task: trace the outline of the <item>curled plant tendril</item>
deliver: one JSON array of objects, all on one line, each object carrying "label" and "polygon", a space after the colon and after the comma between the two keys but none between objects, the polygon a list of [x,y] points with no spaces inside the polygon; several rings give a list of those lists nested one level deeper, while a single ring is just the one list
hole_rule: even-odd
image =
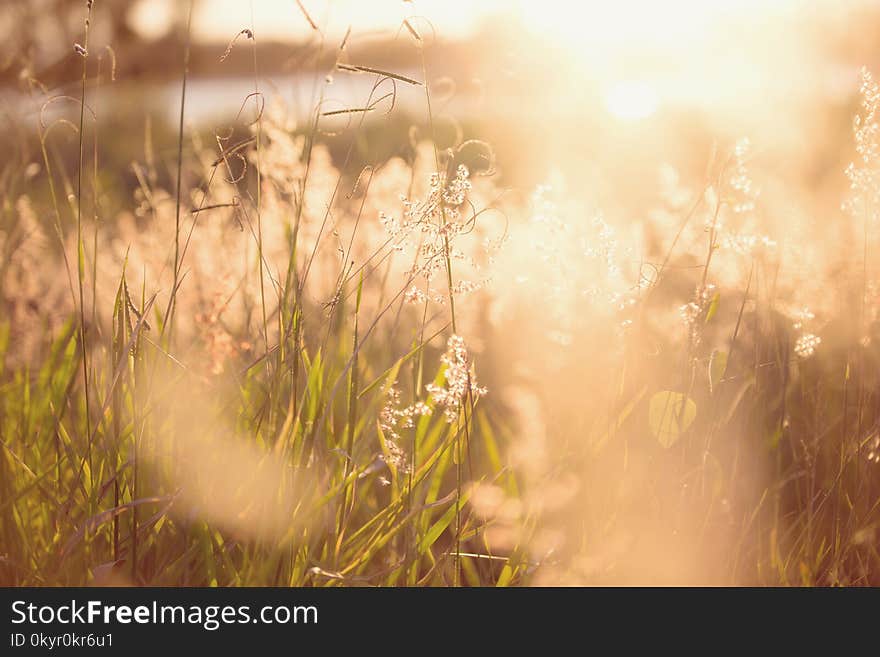
[{"label": "curled plant tendril", "polygon": [[[341,116],[345,115],[347,119],[345,126],[337,130],[318,129],[321,134],[327,136],[336,136],[342,134],[351,128],[354,115],[359,114],[364,115],[367,113],[375,110],[378,104],[389,98],[391,99],[390,107],[384,112],[384,116],[390,114],[393,110],[396,103],[397,89],[395,79],[386,77],[380,79],[373,85],[367,103],[364,107],[356,108],[345,108],[334,110],[320,111],[322,106],[326,103],[331,103],[340,102],[333,99],[325,99],[317,106],[321,117]],[[385,81],[389,81],[392,85],[392,90],[385,94],[374,100],[373,96],[379,88]]]},{"label": "curled plant tendril", "polygon": [[432,103],[440,104],[447,103],[455,97],[457,90],[457,85],[451,77],[445,76],[435,80],[432,84],[431,89],[434,96]]},{"label": "curled plant tendril", "polygon": [[226,163],[228,175],[224,177],[226,182],[233,185],[244,179],[248,168],[247,158],[242,154],[238,152],[232,154],[233,157],[239,160],[242,164],[242,168],[239,174],[237,175],[233,173],[231,165],[229,163],[229,158],[224,158],[224,162]]},{"label": "curled plant tendril", "polygon": [[229,43],[225,51],[218,61],[223,62],[228,58],[232,51],[238,39],[243,35],[249,39],[254,40],[254,36],[253,32],[249,28],[245,28],[238,32]]},{"label": "curled plant tendril", "polygon": [[473,176],[490,176],[496,173],[495,163],[496,159],[494,151],[489,143],[481,140],[472,139],[463,142],[457,147],[456,155],[462,156],[467,148],[484,149],[486,153],[478,153],[475,159],[480,159],[486,162],[486,168],[481,170],[477,170],[469,163],[469,168]]},{"label": "curled plant tendril", "polygon": [[[111,75],[110,79],[112,83],[116,81],[117,65],[117,60],[115,51],[109,43],[103,48],[109,55],[111,62]],[[103,56],[99,57],[99,61],[103,61]]]},{"label": "curled plant tendril", "polygon": [[[67,101],[73,102],[79,106],[84,106],[93,121],[97,121],[96,115],[93,109],[87,104],[83,105],[82,100],[73,96],[65,95],[59,95],[48,99],[40,108],[40,126],[45,131],[48,125],[45,120],[45,114],[48,107],[56,102]],[[50,123],[61,122],[69,123],[69,121],[62,119],[56,119]],[[71,125],[78,134],[78,128],[71,124]]]},{"label": "curled plant tendril", "polygon": [[249,122],[243,124],[243,127],[250,127],[256,124],[262,119],[265,109],[266,102],[264,94],[258,91],[254,91],[245,96],[236,115],[235,121],[238,122],[241,118],[247,104],[250,99],[256,97],[258,100],[258,111],[256,117]]},{"label": "curled plant tendril", "polygon": [[[222,150],[218,158],[213,161],[212,166],[217,166],[222,163],[224,158],[237,152],[256,141],[256,137],[250,137],[252,138],[245,139],[232,146]],[[226,141],[232,137],[232,130],[226,138],[218,137],[218,141]]]}]

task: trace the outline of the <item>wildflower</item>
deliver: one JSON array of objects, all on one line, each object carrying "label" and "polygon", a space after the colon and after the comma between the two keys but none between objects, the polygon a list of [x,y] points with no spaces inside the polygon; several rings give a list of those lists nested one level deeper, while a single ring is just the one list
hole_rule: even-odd
[{"label": "wildflower", "polygon": [[741,233],[737,233],[726,229],[726,228],[720,220],[716,226],[716,231],[718,235],[718,247],[724,249],[729,250],[741,255],[755,255],[762,252],[770,252],[777,248],[777,242],[766,235],[761,235]]},{"label": "wildflower", "polygon": [[875,432],[873,436],[868,441],[868,446],[867,461],[875,463],[880,463],[880,433]]},{"label": "wildflower", "polygon": [[426,297],[425,293],[415,285],[413,285],[404,293],[404,299],[405,303],[420,303],[425,301]]},{"label": "wildflower", "polygon": [[[412,256],[411,264],[403,273],[409,279],[404,294],[404,303],[421,303],[427,301],[442,305],[447,303],[450,297],[466,295],[484,287],[491,280],[481,274],[486,264],[493,264],[493,256],[499,249],[505,238],[494,241],[475,231],[476,213],[465,217],[461,209],[472,186],[469,179],[470,173],[466,166],[460,164],[452,173],[431,173],[427,193],[423,199],[412,200],[401,194],[402,212],[399,216],[378,210],[378,219],[388,239],[386,243],[392,251],[409,252]],[[470,280],[448,280],[445,272],[448,266],[458,275],[465,273]],[[463,238],[475,232],[473,243]],[[422,280],[412,284],[417,278]]]},{"label": "wildflower", "polygon": [[821,338],[811,333],[805,333],[798,338],[794,348],[797,355],[802,358],[806,358],[812,356],[818,346],[821,342]]},{"label": "wildflower", "polygon": [[801,358],[807,358],[813,355],[818,346],[821,344],[821,338],[809,330],[811,325],[816,315],[808,308],[805,307],[798,310],[793,313],[793,328],[798,336],[795,343],[794,350],[797,356]]},{"label": "wildflower", "polygon": [[597,216],[592,221],[592,225],[595,230],[596,244],[588,246],[585,250],[585,255],[599,260],[604,266],[604,270],[608,278],[614,278],[620,274],[620,270],[617,261],[618,244],[615,231],[601,216]]},{"label": "wildflower", "polygon": [[862,98],[861,105],[861,112],[854,117],[853,129],[858,162],[852,162],[846,168],[845,173],[849,180],[853,196],[843,203],[843,210],[853,216],[861,216],[863,212],[865,217],[875,221],[880,217],[878,207],[880,200],[880,126],[877,121],[877,115],[880,108],[880,88],[867,68],[862,68],[860,93]]},{"label": "wildflower", "polygon": [[444,408],[444,413],[448,422],[456,421],[463,403],[468,396],[474,401],[487,394],[486,388],[478,386],[476,380],[463,338],[453,334],[449,339],[447,345],[447,350],[441,360],[446,367],[445,374],[445,386],[439,386],[435,384],[428,384],[426,388],[435,403]]},{"label": "wildflower", "polygon": [[805,307],[793,313],[795,321],[792,327],[796,330],[802,329],[804,325],[815,319],[815,314],[809,310],[810,309]]},{"label": "wildflower", "polygon": [[423,415],[430,414],[431,410],[425,403],[420,401],[401,409],[401,392],[394,384],[387,389],[385,403],[379,413],[379,426],[385,438],[385,445],[389,455],[382,458],[399,472],[409,472],[409,465],[404,451],[399,444],[400,438],[399,430],[413,428],[416,417]]},{"label": "wildflower", "polygon": [[484,284],[483,282],[478,282],[463,280],[456,283],[453,287],[453,294],[467,294],[473,292],[482,288]]},{"label": "wildflower", "polygon": [[695,346],[700,343],[702,337],[701,325],[699,321],[707,312],[715,295],[715,285],[711,284],[696,287],[693,300],[679,308],[679,313],[687,329],[690,342]]},{"label": "wildflower", "polygon": [[759,193],[752,180],[748,171],[747,162],[751,149],[751,142],[746,138],[741,138],[735,145],[733,155],[733,164],[726,182],[726,190],[730,197],[729,202],[734,213],[739,214],[750,212],[755,209],[755,202]]},{"label": "wildflower", "polygon": [[467,192],[472,188],[469,178],[469,173],[468,168],[464,165],[459,165],[455,176],[443,192],[443,198],[445,203],[454,207],[460,206],[464,202]]},{"label": "wildflower", "polygon": [[729,250],[741,255],[753,256],[776,249],[776,241],[765,234],[761,234],[747,228],[747,223],[753,223],[755,219],[754,212],[759,191],[751,177],[747,164],[752,145],[746,137],[736,141],[732,155],[732,162],[721,182],[720,196],[713,192],[708,200],[710,205],[718,208],[718,212],[710,213],[705,222],[705,231],[713,233],[713,247]]},{"label": "wildflower", "polygon": [[399,437],[396,431],[396,426],[397,420],[396,409],[400,402],[400,391],[396,386],[392,386],[387,390],[385,404],[381,410],[379,416],[379,425],[383,432],[390,438],[395,439]]},{"label": "wildflower", "polygon": [[392,249],[402,251],[412,246],[410,237],[418,235],[417,262],[407,274],[421,276],[429,282],[445,263],[446,258],[462,260],[468,259],[461,250],[453,248],[455,237],[464,232],[467,227],[461,220],[459,207],[463,204],[471,186],[467,166],[459,165],[453,177],[447,181],[445,175],[438,173],[431,174],[427,198],[423,201],[412,201],[402,196],[404,211],[402,219],[379,212],[379,220],[392,242]]},{"label": "wildflower", "polygon": [[400,472],[408,472],[409,467],[405,453],[398,443],[389,439],[385,444],[388,453],[383,458],[391,467]]}]

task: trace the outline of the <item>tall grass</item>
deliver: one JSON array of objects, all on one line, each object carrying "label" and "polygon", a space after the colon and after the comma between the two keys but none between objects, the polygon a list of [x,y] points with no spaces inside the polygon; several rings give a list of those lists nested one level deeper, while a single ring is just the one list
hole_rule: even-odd
[{"label": "tall grass", "polygon": [[[114,190],[126,203],[98,224],[103,149],[96,136],[103,117],[89,108],[89,1],[77,122],[49,110],[63,104],[32,84],[40,118],[33,145],[42,173],[24,179],[4,170],[0,337],[0,582],[6,584],[499,586],[562,583],[876,584],[880,562],[876,541],[880,494],[873,468],[880,459],[873,313],[871,247],[876,197],[876,134],[857,125],[853,212],[863,223],[864,263],[840,265],[847,275],[822,281],[840,294],[834,309],[806,309],[792,271],[808,246],[763,223],[749,143],[739,141],[711,156],[702,180],[665,179],[656,225],[632,225],[590,216],[543,187],[528,200],[481,173],[493,170],[489,145],[462,138],[441,149],[425,41],[415,18],[402,23],[420,79],[360,63],[348,50],[352,33],[331,45],[301,2],[297,4],[314,35],[316,62],[331,47],[336,61],[318,74],[312,103],[297,122],[265,92],[253,19],[218,59],[250,56],[254,85],[230,125],[187,129],[186,112],[193,10],[188,6],[177,131],[158,147],[171,155],[157,165],[148,136],[135,190]],[[393,114],[403,88],[424,93],[423,115],[393,159],[370,156],[370,128]],[[373,82],[365,102],[341,108],[329,104],[333,76],[368,76]],[[88,212],[87,141],[91,133],[94,240],[89,254],[84,237]],[[869,74],[863,76],[861,126],[872,125],[878,95]],[[64,159],[63,126],[76,135],[75,158]],[[41,240],[52,224],[57,241]]]},{"label": "tall grass", "polygon": [[[288,272],[283,281],[275,278],[263,249],[263,96],[259,88],[256,36],[246,29],[253,48],[256,118],[244,128],[255,132],[245,153],[220,139],[197,206],[188,213],[183,170],[201,165],[186,160],[185,114],[192,7],[187,20],[173,200],[170,289],[148,292],[155,283],[139,276],[139,296],[132,295],[130,255],[119,263],[115,298],[104,298],[97,282],[93,309],[99,325],[87,328],[84,287],[88,257],[98,267],[100,251],[85,253],[83,236],[88,30],[92,7],[89,2],[84,45],[75,213],[79,323],[57,330],[35,380],[29,366],[4,372],[3,581],[14,584],[132,583],[225,585],[246,584],[447,584],[459,582],[460,547],[467,531],[475,541],[476,520],[463,518],[460,433],[470,430],[476,400],[466,400],[453,419],[425,406],[412,424],[412,453],[402,458],[395,425],[376,424],[403,367],[443,351],[443,331],[402,343],[394,334],[376,337],[384,316],[400,305],[404,288],[362,308],[362,297],[380,293],[374,280],[391,255],[387,242],[356,265],[353,231],[331,304],[324,308],[307,300],[308,280],[328,266],[319,249],[331,211],[328,205],[314,241],[300,252],[300,225],[306,212],[312,171],[311,150],[322,132],[323,104],[317,104],[297,178],[284,213],[292,220],[285,232]],[[191,351],[198,326],[175,327],[181,314],[195,309],[182,303],[188,248],[201,238],[197,224],[221,210],[248,231],[256,246],[255,261],[242,264],[257,277],[260,318],[253,325],[245,296],[242,340],[255,325],[263,338],[235,351],[252,354],[250,362],[238,357],[221,364],[226,376],[205,375],[212,345]],[[227,304],[221,301],[202,323],[228,337],[218,324]],[[217,170],[233,200],[211,203]],[[469,582],[482,583],[496,568],[470,566]],[[44,161],[53,198],[57,171],[51,168],[44,138]],[[486,424],[482,439],[497,454],[496,437]],[[152,200],[148,211],[155,217],[168,215]],[[376,90],[395,75],[376,73]],[[274,311],[268,309],[267,283],[273,292]],[[89,333],[110,331],[107,342]],[[161,178],[152,170],[141,183]],[[148,201],[159,191],[143,189]],[[340,172],[334,190],[346,184]],[[443,369],[433,379],[442,388]],[[350,136],[353,148],[359,127]]]}]

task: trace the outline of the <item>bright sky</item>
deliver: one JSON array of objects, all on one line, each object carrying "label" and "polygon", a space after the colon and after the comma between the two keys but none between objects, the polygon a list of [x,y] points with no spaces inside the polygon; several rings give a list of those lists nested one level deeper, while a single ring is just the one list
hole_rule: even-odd
[{"label": "bright sky", "polygon": [[[852,25],[854,10],[872,0],[412,0],[300,0],[331,44],[340,40],[351,25],[353,39],[372,33],[395,34],[406,17],[425,17],[443,39],[465,38],[497,14],[518,20],[533,33],[571,52],[571,63],[585,75],[599,81],[606,89],[606,105],[612,114],[634,120],[649,115],[663,102],[676,99],[680,102],[726,106],[737,112],[739,97],[759,97],[771,88],[791,98],[816,86],[809,73],[822,64],[815,40],[815,26]],[[196,38],[225,42],[245,28],[253,28],[258,39],[298,41],[313,31],[295,0],[200,0],[192,25]],[[163,33],[175,8],[185,7],[185,0],[139,0],[131,15],[143,32]],[[413,21],[421,31],[429,31],[425,21]],[[786,79],[780,79],[780,70],[786,70]]]},{"label": "bright sky", "polygon": [[[443,36],[450,38],[465,36],[477,25],[493,14],[518,16],[535,30],[583,47],[601,47],[613,43],[641,44],[676,43],[705,34],[706,30],[730,18],[754,17],[759,21],[792,10],[811,11],[818,7],[841,5],[839,0],[737,0],[501,0],[303,0],[302,4],[330,38],[340,38],[350,24],[360,31],[396,29],[406,16],[426,16]],[[194,30],[197,36],[222,40],[251,25],[251,8],[256,31],[261,38],[296,39],[306,36],[311,29],[294,0],[202,0],[194,20]],[[137,22],[147,31],[160,30],[167,21],[175,4],[183,4],[183,0],[141,0],[134,10]]]},{"label": "bright sky", "polygon": [[[518,1],[482,0],[472,3],[461,0],[420,0],[412,2],[397,0],[303,0],[303,5],[328,38],[341,38],[350,24],[361,32],[396,29],[407,16],[427,16],[442,34],[450,38],[466,36],[478,22],[487,15],[501,11],[518,11]],[[253,20],[258,37],[266,39],[295,40],[309,36],[311,28],[294,0],[202,0],[193,21],[195,37],[221,40],[228,39],[242,29],[251,25],[251,9],[253,6]],[[135,21],[146,33],[161,33],[169,22],[175,3],[183,5],[183,0],[139,0],[134,10]]]}]

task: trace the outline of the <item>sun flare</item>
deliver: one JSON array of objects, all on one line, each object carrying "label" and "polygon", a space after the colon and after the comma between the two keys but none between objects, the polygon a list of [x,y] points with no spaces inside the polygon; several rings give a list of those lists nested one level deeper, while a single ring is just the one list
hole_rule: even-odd
[{"label": "sun flare", "polygon": [[659,104],[659,98],[655,89],[648,83],[635,80],[627,80],[612,85],[604,92],[604,102],[606,108],[612,116],[625,121],[633,121],[648,118],[657,111]]}]

